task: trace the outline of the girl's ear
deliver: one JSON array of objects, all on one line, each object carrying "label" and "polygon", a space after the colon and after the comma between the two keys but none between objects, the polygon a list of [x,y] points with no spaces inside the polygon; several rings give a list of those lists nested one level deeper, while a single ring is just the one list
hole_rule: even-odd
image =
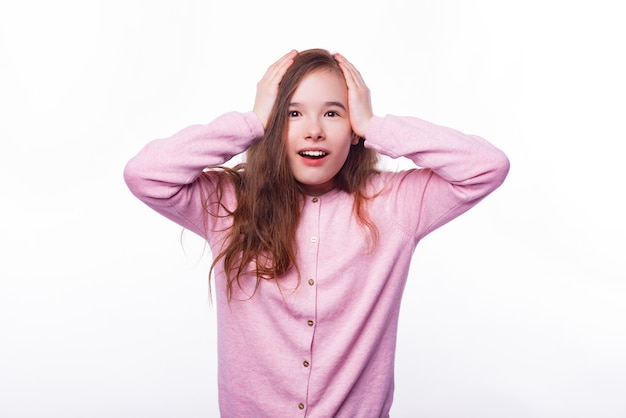
[{"label": "girl's ear", "polygon": [[361,138],[356,134],[353,131],[352,133],[352,137],[351,144],[353,145],[357,145],[359,142]]}]

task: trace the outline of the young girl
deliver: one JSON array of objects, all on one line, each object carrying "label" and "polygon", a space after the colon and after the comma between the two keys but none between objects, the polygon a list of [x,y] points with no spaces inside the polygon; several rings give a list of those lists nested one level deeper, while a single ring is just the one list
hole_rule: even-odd
[{"label": "young girl", "polygon": [[[125,179],[133,194],[155,210],[206,239],[212,249],[218,324],[219,398],[222,417],[388,417],[394,390],[394,357],[400,301],[416,244],[427,234],[471,208],[501,184],[510,168],[506,156],[485,140],[415,118],[373,115],[369,91],[357,69],[342,56],[319,49],[288,53],[271,66],[258,84],[253,112],[226,114],[205,125],[191,126],[166,139],[152,141],[126,165]],[[380,172],[376,169],[377,153],[393,157],[409,157],[418,167],[404,172]],[[245,163],[229,169],[219,165],[247,150]]]}]

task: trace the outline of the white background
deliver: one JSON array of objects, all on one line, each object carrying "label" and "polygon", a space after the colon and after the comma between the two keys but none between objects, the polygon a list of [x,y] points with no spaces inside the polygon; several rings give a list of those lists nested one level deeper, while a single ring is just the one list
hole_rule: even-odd
[{"label": "white background", "polygon": [[371,89],[375,113],[415,116],[485,137],[508,154],[513,167],[504,185],[473,210],[427,237],[418,247],[403,304],[398,345],[394,417],[584,417],[621,418],[626,417],[626,291],[623,153],[626,85],[624,15],[614,1],[325,1],[66,1],[2,1],[0,8],[0,245],[0,417],[217,417],[215,315],[208,293],[208,257],[200,241],[142,205],[128,192],[121,177],[124,164],[146,141],[171,134],[192,123],[204,123],[229,110],[251,110],[256,83],[270,64],[289,50],[319,47],[342,52],[359,68]]}]

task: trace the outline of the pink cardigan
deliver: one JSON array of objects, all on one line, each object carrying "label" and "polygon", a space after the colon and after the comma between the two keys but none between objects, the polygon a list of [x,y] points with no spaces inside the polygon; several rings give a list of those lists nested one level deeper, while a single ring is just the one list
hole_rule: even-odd
[{"label": "pink cardigan", "polygon": [[[218,320],[219,398],[222,417],[387,417],[392,403],[394,386],[394,356],[400,303],[414,249],[422,237],[471,208],[501,184],[507,175],[510,163],[504,154],[485,140],[415,118],[388,116],[371,120],[366,137],[366,146],[390,157],[409,157],[419,168],[397,173],[386,172],[371,177],[367,193],[382,192],[368,204],[369,214],[380,232],[378,245],[372,249],[367,230],[357,223],[352,211],[352,195],[334,190],[316,198],[307,196],[297,234],[297,248],[301,281],[292,270],[278,281],[264,282],[254,297],[249,298],[254,280],[235,289],[233,301],[226,300],[223,266],[218,266],[215,279]],[[125,167],[125,179],[131,191],[150,207],[186,228],[206,238],[214,253],[218,252],[230,221],[228,217],[209,218],[206,232],[201,189],[213,187],[213,182],[198,177],[206,166],[222,164],[246,149],[263,135],[262,125],[253,113],[231,112],[205,125],[191,126],[166,139],[155,140],[144,147]],[[232,188],[225,193],[225,203],[232,208],[236,205]]]}]

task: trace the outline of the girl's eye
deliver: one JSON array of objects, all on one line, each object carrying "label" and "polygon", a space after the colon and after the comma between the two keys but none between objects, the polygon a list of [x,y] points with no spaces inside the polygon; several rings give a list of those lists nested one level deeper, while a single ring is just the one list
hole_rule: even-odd
[{"label": "girl's eye", "polygon": [[289,111],[289,112],[288,116],[291,117],[297,117],[301,114],[300,113],[299,111]]},{"label": "girl's eye", "polygon": [[328,111],[326,114],[326,116],[330,117],[334,117],[338,116],[338,113],[334,111]]}]

